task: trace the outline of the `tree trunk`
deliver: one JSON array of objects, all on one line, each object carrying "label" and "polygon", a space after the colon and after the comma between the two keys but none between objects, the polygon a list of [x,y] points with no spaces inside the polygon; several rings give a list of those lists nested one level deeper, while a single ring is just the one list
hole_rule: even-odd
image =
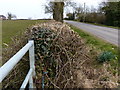
[{"label": "tree trunk", "polygon": [[64,10],[63,12],[64,8],[64,2],[54,2],[53,17],[53,19],[57,21],[63,22],[63,14]]}]

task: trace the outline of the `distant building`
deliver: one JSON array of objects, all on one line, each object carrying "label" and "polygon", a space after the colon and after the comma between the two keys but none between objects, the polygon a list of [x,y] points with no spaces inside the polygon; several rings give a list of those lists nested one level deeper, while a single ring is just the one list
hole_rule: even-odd
[{"label": "distant building", "polygon": [[0,15],[0,19],[5,20],[6,20],[6,17],[4,15]]}]

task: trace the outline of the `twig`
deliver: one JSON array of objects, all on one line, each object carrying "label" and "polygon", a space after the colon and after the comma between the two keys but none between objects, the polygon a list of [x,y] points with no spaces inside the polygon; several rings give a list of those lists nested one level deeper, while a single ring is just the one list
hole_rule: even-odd
[{"label": "twig", "polygon": [[60,89],[60,87],[59,87],[52,82],[52,81],[47,74],[46,75],[48,79],[56,88]]}]

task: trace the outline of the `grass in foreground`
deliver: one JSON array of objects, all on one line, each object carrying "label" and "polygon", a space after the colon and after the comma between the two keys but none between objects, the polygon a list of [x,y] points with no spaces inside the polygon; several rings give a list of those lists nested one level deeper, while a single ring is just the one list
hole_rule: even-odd
[{"label": "grass in foreground", "polygon": [[9,44],[11,42],[11,38],[16,35],[19,35],[29,27],[32,25],[36,24],[37,23],[45,22],[45,20],[4,20],[2,23],[2,44],[4,48],[3,42],[4,43]]},{"label": "grass in foreground", "polygon": [[[111,52],[116,56],[114,60],[109,61],[108,63],[110,63],[112,69],[109,71],[112,71],[114,73],[118,72],[113,69],[119,68],[118,67],[118,47],[109,43],[106,42],[100,39],[95,36],[92,35],[88,33],[83,31],[84,30],[81,30],[78,28],[71,25],[70,24],[71,29],[72,29],[80,35],[85,41],[85,42],[88,46],[92,46],[96,48],[96,50],[102,52],[107,51]],[[98,64],[98,66],[101,66],[103,64]]]}]

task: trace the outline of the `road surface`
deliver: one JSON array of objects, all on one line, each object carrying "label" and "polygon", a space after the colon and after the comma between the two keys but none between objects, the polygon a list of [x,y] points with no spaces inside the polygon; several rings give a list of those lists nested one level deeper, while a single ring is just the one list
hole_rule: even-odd
[{"label": "road surface", "polygon": [[108,42],[117,46],[118,46],[118,29],[116,29],[105,27],[95,25],[83,23],[74,21],[67,21],[65,19],[65,22],[67,22],[67,23],[77,27],[87,32],[91,33],[91,34],[96,36]]}]

